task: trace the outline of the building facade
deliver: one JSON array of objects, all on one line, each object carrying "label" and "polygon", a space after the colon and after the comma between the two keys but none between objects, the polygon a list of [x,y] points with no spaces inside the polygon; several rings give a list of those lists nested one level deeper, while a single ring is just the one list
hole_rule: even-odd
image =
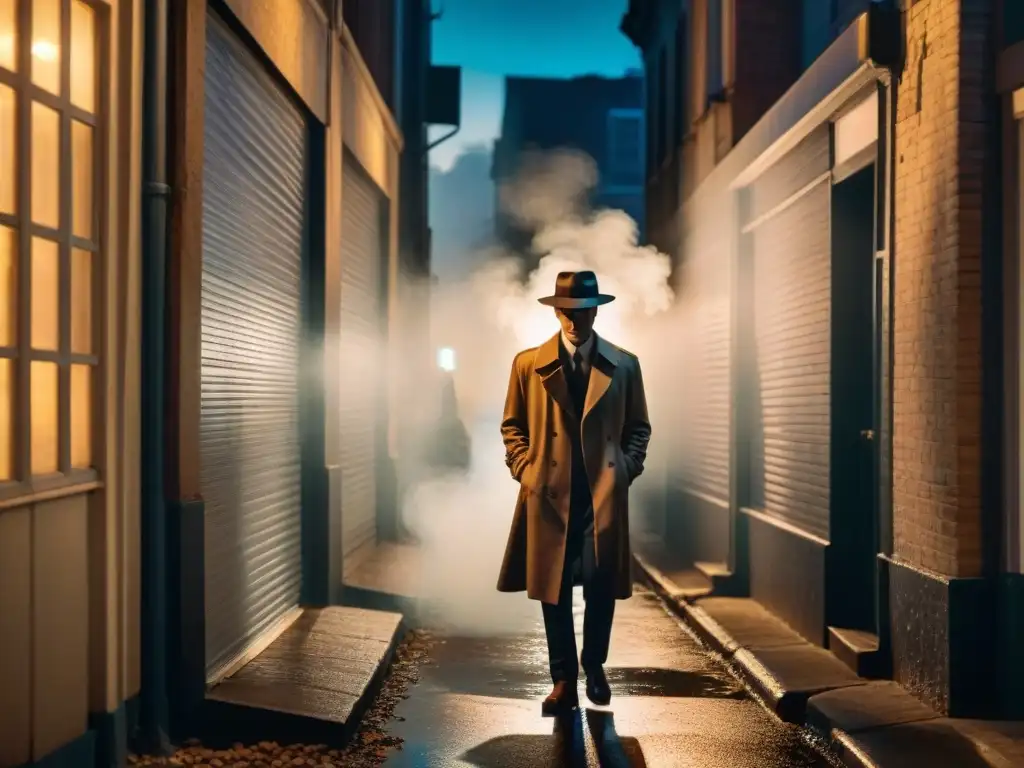
[{"label": "building facade", "polygon": [[27,765],[54,755],[77,765],[109,751],[116,722],[140,687],[139,588],[139,316],[141,149],[142,3],[125,0],[23,2],[6,2],[0,10],[0,627],[3,649],[0,665],[0,766]]},{"label": "building facade", "polygon": [[[398,243],[399,173],[403,139],[390,105],[395,102],[395,14],[391,3],[321,3],[304,0],[267,4],[185,2],[172,26],[170,187],[176,192],[171,228],[168,359],[166,494],[171,500],[166,525],[167,566],[163,581],[154,573],[151,588],[165,593],[170,632],[164,647],[149,649],[172,672],[166,697],[172,736],[192,727],[206,689],[247,663],[306,608],[339,602],[345,566],[385,535],[395,502],[396,406],[388,386],[402,321]],[[160,696],[158,679],[144,695]]]},{"label": "building facade", "polygon": [[404,318],[398,264],[399,171],[404,141],[395,117],[397,23],[394,4],[296,0],[264,4],[232,0],[139,3],[129,0],[17,0],[0,8],[0,624],[5,640],[0,669],[0,766],[123,766],[130,738],[149,751],[200,731],[207,688],[248,662],[306,608],[339,602],[345,563],[387,535],[394,514],[397,410],[388,384]]},{"label": "building facade", "polygon": [[1008,644],[1020,632],[1019,529],[1016,452],[1016,372],[1019,353],[1004,331],[1017,328],[1016,283],[1003,278],[1018,258],[1016,165],[1001,159],[1016,146],[1014,52],[1012,5],[986,1],[926,0],[899,3],[694,0],[685,3],[632,0],[622,28],[645,53],[649,124],[648,229],[676,259],[682,329],[678,354],[689,363],[680,428],[695,437],[692,451],[674,467],[666,526],[671,545],[708,575],[717,593],[752,596],[812,642],[831,648],[869,675],[893,677],[936,708],[954,714],[1006,715],[1020,709],[1007,692],[1020,683],[1021,655]]},{"label": "building facade", "polygon": [[608,78],[590,75],[568,79],[507,77],[501,131],[494,145],[491,176],[495,186],[495,228],[498,239],[524,254],[528,252],[532,233],[524,231],[503,212],[497,202],[502,183],[515,177],[521,166],[525,153],[531,150],[545,151],[563,149],[585,152],[597,165],[598,183],[589,202],[593,207],[623,209],[632,216],[642,231],[644,226],[643,164],[644,148],[643,78],[635,73],[619,78]]}]

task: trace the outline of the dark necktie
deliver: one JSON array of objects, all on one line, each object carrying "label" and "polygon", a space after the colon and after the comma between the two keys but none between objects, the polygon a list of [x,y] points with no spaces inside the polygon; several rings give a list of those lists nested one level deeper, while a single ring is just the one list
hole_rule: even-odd
[{"label": "dark necktie", "polygon": [[585,374],[583,367],[583,358],[578,348],[574,353],[572,358],[573,362],[572,385],[574,397],[576,404],[577,410],[582,414],[587,387]]}]

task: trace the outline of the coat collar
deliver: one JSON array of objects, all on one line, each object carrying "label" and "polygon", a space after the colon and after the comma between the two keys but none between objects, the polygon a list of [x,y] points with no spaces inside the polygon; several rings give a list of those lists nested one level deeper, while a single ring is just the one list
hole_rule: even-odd
[{"label": "coat collar", "polygon": [[[538,347],[535,360],[535,369],[543,373],[542,369],[546,369],[553,365],[560,365],[559,349],[560,333],[557,333]],[[594,338],[594,354],[593,359],[597,364],[602,357],[612,368],[617,366],[620,360],[620,350],[595,333]]]},{"label": "coat collar", "polygon": [[587,416],[609,388],[615,369],[620,359],[620,351],[595,333],[591,372],[583,414],[576,414],[569,392],[567,380],[561,362],[559,351],[560,332],[537,348],[534,368],[541,377],[542,383],[552,398],[568,413],[577,415],[581,420]]}]

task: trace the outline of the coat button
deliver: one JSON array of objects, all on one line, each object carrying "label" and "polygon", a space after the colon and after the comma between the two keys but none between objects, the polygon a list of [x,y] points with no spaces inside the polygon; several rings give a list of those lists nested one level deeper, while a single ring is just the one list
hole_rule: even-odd
[{"label": "coat button", "polygon": [[613,468],[615,467],[615,463],[613,462],[609,462],[608,465],[609,468]]},{"label": "coat button", "polygon": [[552,460],[551,462],[551,466],[554,467],[558,466],[557,465],[557,461],[556,460]]},{"label": "coat button", "polygon": [[551,435],[552,438],[556,438],[558,437],[558,433],[556,432],[552,432]]}]

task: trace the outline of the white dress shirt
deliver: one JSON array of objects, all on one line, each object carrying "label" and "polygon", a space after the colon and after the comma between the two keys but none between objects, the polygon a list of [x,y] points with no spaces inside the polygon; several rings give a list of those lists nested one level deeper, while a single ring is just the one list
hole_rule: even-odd
[{"label": "white dress shirt", "polygon": [[[592,332],[587,340],[579,347],[579,351],[582,358],[582,372],[584,375],[589,374],[591,363],[591,353],[594,343],[594,335]],[[569,366],[575,373],[575,363],[573,358],[577,349],[566,337],[562,332],[561,340],[569,356]]]}]

